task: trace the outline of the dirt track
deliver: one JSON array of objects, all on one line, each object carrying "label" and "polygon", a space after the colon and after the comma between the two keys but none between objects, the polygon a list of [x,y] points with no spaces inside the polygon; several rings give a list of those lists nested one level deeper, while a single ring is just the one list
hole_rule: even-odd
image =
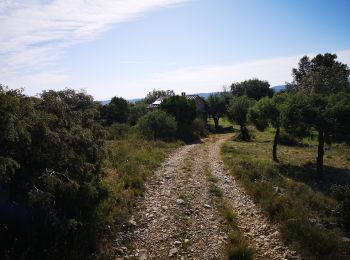
[{"label": "dirt track", "polygon": [[207,175],[208,171],[219,179],[217,184],[223,193],[223,198],[229,202],[237,215],[237,221],[240,229],[255,251],[255,259],[299,259],[296,253],[288,249],[281,240],[278,228],[267,220],[262,214],[259,208],[236,182],[234,178],[225,167],[219,156],[220,145],[231,135],[216,135],[205,140],[201,143],[183,146],[177,150],[159,167],[154,176],[147,186],[147,191],[143,199],[139,201],[134,215],[129,224],[135,226],[126,236],[129,241],[128,248],[124,247],[119,249],[117,258],[124,259],[128,258],[135,259],[225,259],[224,250],[227,235],[229,231],[225,221],[216,209],[208,190],[208,185]]}]

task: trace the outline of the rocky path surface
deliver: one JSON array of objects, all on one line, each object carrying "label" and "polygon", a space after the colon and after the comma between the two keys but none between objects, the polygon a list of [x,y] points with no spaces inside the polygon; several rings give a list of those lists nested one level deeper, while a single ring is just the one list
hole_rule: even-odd
[{"label": "rocky path surface", "polygon": [[259,209],[238,185],[220,160],[219,151],[221,145],[229,136],[223,135],[209,138],[202,143],[189,145],[180,148],[176,151],[159,167],[151,181],[148,183],[145,195],[138,203],[135,214],[129,222],[134,228],[123,236],[122,240],[130,241],[128,245],[119,249],[117,259],[225,259],[224,250],[228,230],[225,221],[215,208],[209,193],[206,172],[209,171],[219,179],[218,185],[222,190],[225,199],[231,204],[237,215],[237,219],[240,230],[255,249],[255,259],[298,259],[295,252],[291,251],[281,242],[279,233],[276,227],[268,222],[262,215]]},{"label": "rocky path surface", "polygon": [[225,198],[229,201],[237,216],[238,226],[245,237],[255,249],[255,259],[301,259],[295,251],[289,249],[282,241],[277,226],[269,222],[267,218],[263,216],[261,210],[245,192],[243,188],[239,185],[218,157],[220,150],[220,148],[225,139],[221,138],[213,137],[211,141],[212,145],[210,145],[209,156],[210,165],[212,174],[219,179],[218,185],[221,189]]}]

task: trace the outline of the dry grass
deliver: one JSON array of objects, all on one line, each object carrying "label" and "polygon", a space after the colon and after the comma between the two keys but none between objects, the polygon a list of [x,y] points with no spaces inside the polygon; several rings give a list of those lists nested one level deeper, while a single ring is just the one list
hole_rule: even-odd
[{"label": "dry grass", "polygon": [[271,160],[271,156],[273,132],[271,129],[262,133],[252,129],[250,130],[254,137],[251,142],[242,142],[230,141],[224,144],[222,151],[223,159],[247,190],[259,203],[269,217],[281,224],[284,237],[289,241],[307,258],[326,259],[341,259],[349,257],[350,244],[343,242],[341,238],[344,234],[336,212],[340,203],[331,194],[331,187],[335,184],[345,185],[350,174],[350,164],[347,158],[350,150],[349,146],[342,144],[327,147],[325,157],[325,165],[326,179],[320,182],[316,180],[314,163],[316,157],[317,145],[313,139],[303,140],[303,146],[279,146],[278,154],[280,162],[276,163]]}]

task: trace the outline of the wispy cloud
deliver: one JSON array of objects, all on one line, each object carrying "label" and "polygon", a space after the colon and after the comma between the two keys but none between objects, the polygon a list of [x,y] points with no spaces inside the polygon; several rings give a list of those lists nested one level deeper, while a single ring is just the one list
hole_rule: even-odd
[{"label": "wispy cloud", "polygon": [[115,24],[121,23],[135,18],[140,14],[151,10],[155,8],[169,6],[188,1],[187,0],[75,0],[0,0],[0,74],[3,80],[13,81],[16,77],[37,74],[42,76],[52,75],[56,79],[62,77],[61,72],[58,77],[54,76],[54,70],[48,73],[48,70],[60,57],[64,49],[80,42],[92,40]]},{"label": "wispy cloud", "polygon": [[[291,72],[293,67],[297,67],[298,62],[303,55],[307,55],[312,57],[317,54],[300,54],[300,55],[259,60],[255,60],[232,65],[210,65],[187,68],[183,68],[166,72],[154,74],[148,78],[140,81],[130,82],[130,86],[128,86],[128,92],[134,95],[141,94],[137,86],[142,86],[146,91],[154,88],[165,89],[172,89],[178,93],[185,91],[191,93],[206,92],[221,91],[223,86],[227,86],[234,82],[237,82],[253,78],[258,78],[269,81],[272,86],[279,85],[292,80]],[[338,56],[338,60],[346,64],[350,64],[350,50],[335,51]],[[129,97],[128,93],[121,93]]]}]

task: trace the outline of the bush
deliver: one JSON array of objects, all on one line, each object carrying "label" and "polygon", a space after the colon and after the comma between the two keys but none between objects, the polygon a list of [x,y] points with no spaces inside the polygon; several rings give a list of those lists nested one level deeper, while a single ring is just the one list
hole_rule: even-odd
[{"label": "bush", "polygon": [[119,139],[123,137],[128,133],[131,131],[131,127],[127,124],[114,123],[109,127],[108,128],[108,139],[110,140]]},{"label": "bush", "polygon": [[163,111],[159,110],[154,110],[156,111],[150,112],[139,119],[137,126],[137,128],[141,135],[147,139],[152,140],[160,139],[166,141],[173,140],[176,134],[177,124],[174,118]]},{"label": "bush", "polygon": [[234,231],[229,234],[227,253],[228,255],[228,259],[237,260],[248,260],[253,259],[253,251],[249,246],[247,242],[243,239],[238,231]]},{"label": "bush", "polygon": [[291,146],[297,146],[299,143],[296,137],[290,134],[286,133],[281,133],[279,136],[278,142],[280,145]]},{"label": "bush", "polygon": [[160,107],[161,109],[170,115],[174,116],[175,119],[178,124],[176,136],[180,139],[186,142],[194,141],[196,137],[193,132],[192,124],[196,116],[196,108],[194,100],[187,100],[186,97],[180,96],[171,96],[163,101]]},{"label": "bush", "polygon": [[340,224],[345,228],[346,232],[350,232],[350,184],[343,186],[336,185],[332,187],[332,192],[333,194],[340,203],[337,209],[337,214]]},{"label": "bush", "polygon": [[192,126],[192,130],[194,134],[194,135],[198,140],[200,137],[204,137],[208,135],[208,133],[206,129],[204,121],[200,118],[197,118],[193,121]]},{"label": "bush", "polygon": [[44,91],[39,98],[30,98],[22,95],[20,91],[9,91],[0,87],[0,187],[1,206],[4,210],[0,216],[0,241],[1,245],[0,254],[0,259],[81,259],[93,252],[97,245],[97,238],[104,222],[104,216],[97,216],[97,210],[106,197],[108,192],[100,185],[104,174],[102,163],[105,157],[104,140],[104,131],[97,121],[99,114],[98,108],[92,97],[82,92],[67,89],[62,91]]}]

